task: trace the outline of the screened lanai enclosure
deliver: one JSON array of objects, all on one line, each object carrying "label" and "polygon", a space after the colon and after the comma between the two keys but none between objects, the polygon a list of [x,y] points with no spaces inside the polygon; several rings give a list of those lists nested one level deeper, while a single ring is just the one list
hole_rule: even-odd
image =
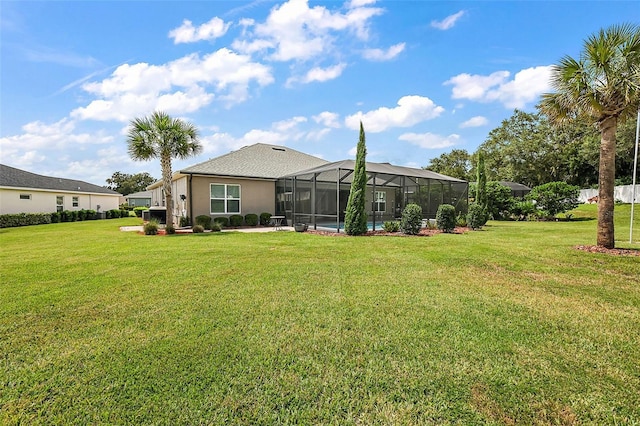
[{"label": "screened lanai enclosure", "polygon": [[[426,170],[396,166],[386,163],[374,163],[366,162],[367,178],[366,205],[369,229],[373,230],[381,229],[384,221],[399,219],[405,206],[411,203],[421,205],[423,212],[423,219],[435,219],[438,208],[441,204],[452,204],[457,212],[467,213],[468,182]],[[327,164],[280,178],[276,184],[276,214],[286,216],[288,223],[306,223],[310,228],[342,231],[344,227],[344,217],[349,196],[355,163],[352,159]]]}]

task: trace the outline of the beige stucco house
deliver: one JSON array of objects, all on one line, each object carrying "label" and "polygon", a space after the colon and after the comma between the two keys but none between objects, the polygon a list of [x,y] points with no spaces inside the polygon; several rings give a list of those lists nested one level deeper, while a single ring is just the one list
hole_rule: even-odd
[{"label": "beige stucco house", "polygon": [[104,211],[114,209],[119,209],[121,194],[103,187],[82,181],[40,175],[0,164],[0,214],[33,213],[49,213],[67,210],[89,210]]},{"label": "beige stucco house", "polygon": [[[269,213],[285,217],[288,224],[300,222],[317,227],[333,227],[338,229],[342,226],[355,164],[352,159],[331,163],[319,158],[285,147],[258,143],[178,171],[174,174],[172,184],[173,212],[177,222],[181,216],[194,218],[200,215],[208,215],[213,218],[223,216]],[[366,168],[368,177],[366,203],[372,227],[381,226],[381,221],[398,218],[403,208],[409,203],[420,203],[425,218],[434,218],[439,204],[452,203],[457,211],[466,213],[468,182],[425,170],[396,166],[386,163],[366,163]],[[152,207],[165,207],[161,180],[147,188],[152,192]]]},{"label": "beige stucco house", "polygon": [[[234,214],[244,215],[251,213],[259,215],[264,212],[275,214],[276,202],[276,182],[279,177],[327,163],[325,160],[282,146],[257,143],[181,170],[174,174],[172,183],[173,211],[176,221],[180,216],[193,217],[200,215],[209,215],[214,218],[221,216],[229,217]],[[162,182],[159,181],[148,187],[152,194],[151,207],[166,207],[162,189]]]}]

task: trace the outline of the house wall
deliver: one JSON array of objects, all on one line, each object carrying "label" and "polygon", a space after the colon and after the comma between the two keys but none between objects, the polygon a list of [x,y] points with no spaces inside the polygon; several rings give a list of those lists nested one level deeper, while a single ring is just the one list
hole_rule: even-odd
[{"label": "house wall", "polygon": [[[264,212],[274,214],[275,210],[275,181],[232,178],[208,177],[194,176],[192,182],[192,200],[193,212],[189,215],[193,218],[199,215],[209,215],[213,217],[222,216],[229,216],[232,214],[211,214],[210,184],[214,183],[223,184],[239,184],[241,189],[240,193],[241,201],[240,203],[241,215],[253,213],[258,215]],[[187,208],[189,208],[189,200],[187,200]]]},{"label": "house wall", "polygon": [[[72,192],[49,191],[28,189],[10,189],[2,188],[0,191],[0,214],[33,213],[51,213],[57,211],[57,196],[64,196],[63,210],[75,210],[88,209],[98,210],[97,206],[100,205],[100,211],[104,211],[119,208],[119,195],[96,194]],[[26,195],[30,195],[32,199],[24,200],[19,198],[21,194]],[[72,206],[73,197],[78,197],[78,207]]]}]

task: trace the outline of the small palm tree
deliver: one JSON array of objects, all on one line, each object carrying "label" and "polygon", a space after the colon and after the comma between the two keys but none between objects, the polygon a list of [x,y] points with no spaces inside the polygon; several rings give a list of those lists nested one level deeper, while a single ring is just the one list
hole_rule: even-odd
[{"label": "small palm tree", "polygon": [[558,124],[578,118],[584,118],[597,125],[601,135],[599,170],[599,187],[597,245],[607,248],[615,247],[614,228],[614,196],[616,133],[617,125],[634,115],[640,106],[640,27],[632,24],[610,26],[592,35],[585,41],[579,59],[566,56],[553,68],[551,83],[556,92],[543,95],[540,108],[552,122]]},{"label": "small palm tree", "polygon": [[170,116],[163,112],[154,112],[151,116],[132,120],[128,130],[127,142],[129,154],[133,160],[144,161],[156,158],[160,159],[162,174],[162,186],[166,202],[166,224],[173,224],[173,207],[171,186],[172,178],[172,166],[171,162],[173,158],[184,159],[198,154],[203,150],[198,138],[198,130],[193,124]]}]

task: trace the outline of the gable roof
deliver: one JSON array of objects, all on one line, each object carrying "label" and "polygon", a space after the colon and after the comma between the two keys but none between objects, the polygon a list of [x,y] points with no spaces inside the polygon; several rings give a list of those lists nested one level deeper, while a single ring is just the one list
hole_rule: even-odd
[{"label": "gable roof", "polygon": [[141,192],[137,192],[126,195],[125,198],[129,199],[132,198],[152,198],[152,191],[139,191]]},{"label": "gable roof", "polygon": [[89,183],[83,181],[45,176],[36,174],[0,164],[0,187],[6,187],[30,189],[35,189],[50,190],[68,192],[95,193],[110,195],[120,196],[120,194],[110,189]]},{"label": "gable roof", "polygon": [[193,174],[240,177],[274,179],[303,170],[319,166],[328,163],[327,161],[295,150],[284,146],[272,145],[257,143],[195,165],[181,170],[180,174]]}]

